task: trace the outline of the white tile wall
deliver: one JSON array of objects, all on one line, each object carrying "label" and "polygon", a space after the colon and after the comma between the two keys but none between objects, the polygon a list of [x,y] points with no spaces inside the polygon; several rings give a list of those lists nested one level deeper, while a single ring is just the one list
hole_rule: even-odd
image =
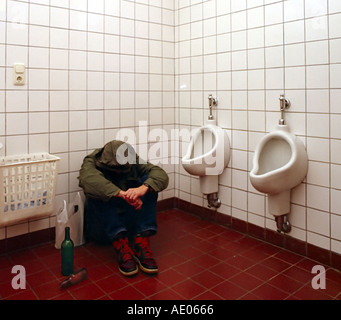
[{"label": "white tile wall", "polygon": [[[284,93],[293,104],[285,116],[292,130],[306,145],[309,158],[309,171],[305,182],[293,190],[290,220],[293,226],[292,236],[323,248],[341,253],[341,223],[340,183],[341,173],[340,144],[341,130],[340,104],[341,98],[340,64],[341,42],[341,6],[339,0],[221,0],[201,1],[179,0],[176,25],[177,40],[176,44],[177,54],[176,74],[179,79],[175,92],[178,109],[177,123],[180,128],[200,126],[208,112],[207,97],[210,92],[218,97],[219,105],[216,113],[219,125],[225,128],[229,134],[232,148],[232,158],[228,168],[220,180],[220,195],[223,204],[218,211],[263,227],[275,229],[274,218],[267,213],[265,196],[257,192],[249,183],[248,174],[252,167],[253,152],[261,138],[275,126],[279,118],[279,95]],[[194,202],[192,188],[181,186],[177,196],[185,200]],[[186,178],[187,184],[198,186],[198,178],[189,176],[180,168],[180,187]],[[199,119],[189,116],[192,110],[203,110]],[[205,199],[201,198],[200,205],[205,205]]]},{"label": "white tile wall", "polygon": [[[94,149],[115,138],[120,128],[128,128],[131,132],[138,132],[139,120],[145,120],[147,130],[153,126],[162,127],[173,126],[175,121],[174,102],[174,1],[123,0],[119,1],[103,0],[1,0],[0,5],[0,140],[5,146],[0,152],[1,156],[33,152],[48,152],[61,156],[61,161],[56,202],[56,212],[63,199],[69,201],[75,192],[79,191],[77,176],[83,158]],[[45,218],[35,222],[24,223],[1,229],[0,239],[54,226],[55,218]],[[16,62],[25,63],[27,70],[27,83],[22,87],[12,86],[12,65]],[[174,197],[174,165],[166,165],[171,180],[170,187],[160,195],[160,199]],[[138,150],[140,144],[149,142],[132,140]]]},{"label": "white tile wall", "polygon": [[[139,120],[148,128],[193,128],[201,125],[208,114],[207,97],[210,93],[218,96],[219,104],[217,112],[218,124],[226,129],[230,137],[232,149],[232,160],[220,179],[221,212],[263,227],[275,229],[273,218],[267,214],[265,197],[249,184],[248,173],[251,169],[253,153],[260,139],[275,126],[279,117],[278,96],[283,93],[292,101],[292,107],[286,114],[287,122],[305,144],[309,155],[309,172],[305,182],[293,190],[290,220],[293,226],[292,236],[329,250],[341,253],[341,186],[340,181],[341,169],[341,110],[339,105],[341,100],[341,6],[339,0],[162,0],[139,0],[131,1],[91,0],[85,1],[67,0],[3,0],[0,4],[0,140],[5,146],[0,155],[45,151],[59,155],[62,159],[58,183],[57,204],[79,190],[77,179],[79,165],[86,154],[115,137],[120,128],[138,130]],[[174,196],[204,206],[205,201],[200,193],[198,179],[187,175],[180,165],[175,166],[166,164],[171,180],[170,188],[160,196],[165,198]],[[0,231],[1,238],[8,237],[54,225],[53,219],[44,219],[37,224],[20,224]],[[27,66],[27,84],[22,87],[13,87],[11,70],[13,62],[24,62]],[[164,154],[164,163],[170,157],[178,164],[180,157]]]}]

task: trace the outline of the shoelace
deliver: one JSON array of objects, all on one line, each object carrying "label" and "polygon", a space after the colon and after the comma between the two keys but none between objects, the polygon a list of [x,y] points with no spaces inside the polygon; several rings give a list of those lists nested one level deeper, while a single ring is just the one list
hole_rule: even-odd
[{"label": "shoelace", "polygon": [[124,239],[120,238],[117,242],[116,240],[114,244],[116,250],[120,252],[119,253],[124,261],[129,260],[131,260],[133,254],[127,243]]},{"label": "shoelace", "polygon": [[149,239],[148,237],[142,238],[144,237],[141,237],[137,239],[137,243],[140,248],[142,249],[143,253],[144,254],[146,258],[151,258],[152,255],[151,250],[149,244]]}]

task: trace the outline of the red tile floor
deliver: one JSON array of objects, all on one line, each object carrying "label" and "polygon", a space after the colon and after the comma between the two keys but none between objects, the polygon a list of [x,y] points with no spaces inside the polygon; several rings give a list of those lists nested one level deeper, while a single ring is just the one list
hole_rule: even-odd
[{"label": "red tile floor", "polygon": [[[309,259],[206,221],[176,209],[158,213],[159,233],[151,240],[151,246],[159,267],[159,275],[149,276],[140,272],[130,279],[119,274],[115,255],[111,246],[100,246],[90,243],[75,249],[75,268],[87,267],[88,275],[87,279],[76,285],[64,290],[60,289],[59,284],[64,277],[60,275],[60,252],[54,248],[54,243],[43,244],[33,248],[0,256],[0,299],[19,300],[29,299],[86,300],[100,299],[113,300],[121,299],[128,300],[268,300],[324,300],[341,299],[341,273],[326,266],[325,289],[313,290],[312,281],[317,274],[312,274],[312,266],[319,264]],[[14,276],[11,272],[13,265],[23,265],[26,271],[26,289],[13,290],[11,283]]]}]

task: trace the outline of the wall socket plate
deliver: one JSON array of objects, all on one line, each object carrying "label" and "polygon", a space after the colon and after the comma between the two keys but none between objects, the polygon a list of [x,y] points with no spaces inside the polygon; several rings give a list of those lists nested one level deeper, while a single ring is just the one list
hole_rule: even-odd
[{"label": "wall socket plate", "polygon": [[22,63],[15,63],[13,66],[13,84],[16,85],[24,85],[26,81],[26,68],[24,64]]}]

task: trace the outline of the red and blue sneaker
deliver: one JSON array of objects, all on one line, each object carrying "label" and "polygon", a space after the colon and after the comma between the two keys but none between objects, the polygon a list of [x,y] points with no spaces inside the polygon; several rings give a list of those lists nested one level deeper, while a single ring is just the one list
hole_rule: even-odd
[{"label": "red and blue sneaker", "polygon": [[132,250],[130,249],[129,244],[128,238],[127,237],[125,238],[120,238],[116,240],[113,242],[113,246],[118,256],[119,270],[124,276],[130,276],[134,275],[138,272],[138,268],[134,259]]},{"label": "red and blue sneaker", "polygon": [[155,260],[152,257],[152,253],[150,247],[149,241],[149,237],[142,237],[141,235],[137,235],[135,240],[134,249],[134,257],[142,271],[149,274],[154,274],[158,272],[158,267]]}]

